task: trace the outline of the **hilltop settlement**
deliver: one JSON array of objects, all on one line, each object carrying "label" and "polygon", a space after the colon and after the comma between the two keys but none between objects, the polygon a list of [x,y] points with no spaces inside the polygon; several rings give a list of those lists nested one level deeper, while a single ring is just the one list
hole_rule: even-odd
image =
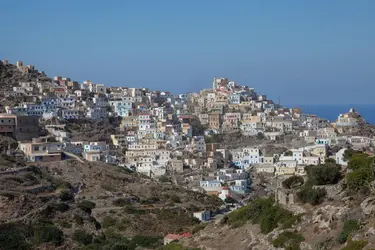
[{"label": "hilltop settlement", "polygon": [[[345,171],[351,167],[351,157],[357,154],[372,159],[375,142],[375,131],[355,109],[339,114],[336,121],[329,121],[312,114],[306,114],[298,107],[287,108],[273,101],[249,86],[242,85],[227,78],[214,78],[210,87],[199,92],[175,95],[167,91],[122,86],[112,87],[90,81],[79,82],[63,76],[48,77],[32,65],[25,65],[20,60],[14,65],[3,59],[0,63],[1,71],[0,115],[1,153],[3,158],[23,162],[21,166],[5,167],[0,174],[6,176],[20,168],[36,167],[43,169],[57,167],[49,173],[54,177],[69,178],[78,185],[75,196],[86,199],[90,180],[86,180],[90,174],[86,173],[77,178],[64,172],[76,165],[81,167],[99,168],[97,175],[105,175],[106,167],[116,167],[130,175],[156,185],[171,185],[185,192],[199,193],[203,197],[214,196],[216,200],[204,207],[189,212],[198,222],[235,223],[234,214],[248,207],[252,202],[271,197],[274,201],[295,214],[306,214],[307,208],[297,206],[297,202],[308,203],[312,206],[322,203],[322,195],[333,202],[336,198],[334,191],[326,187],[323,195],[314,193],[318,185],[337,185],[345,180]],[[303,248],[302,239],[297,237],[297,233],[283,230],[275,234],[273,243],[247,243],[237,245],[236,249],[271,249],[276,246],[290,249]],[[205,249],[201,239],[194,241],[194,233],[170,229],[155,229],[163,235],[165,244],[180,249],[174,242],[179,241],[192,247]],[[332,182],[324,180],[307,187],[315,169],[332,169],[338,166],[337,175]],[[111,209],[105,210],[107,197],[102,199],[102,210],[92,207],[94,217],[106,216]],[[325,218],[319,218],[319,230],[331,230],[330,220],[324,225]],[[71,242],[60,249],[74,249],[81,244]],[[231,249],[224,245],[212,245],[208,249]],[[288,239],[299,238],[291,243],[282,242],[281,236]],[[340,244],[354,244],[354,239],[347,239]],[[276,232],[274,228],[262,230],[262,233]],[[93,241],[78,239],[83,244],[89,245]],[[304,187],[309,192],[304,199],[302,192]],[[331,172],[326,171],[322,176],[327,179]],[[110,187],[102,187],[109,192],[113,192]],[[332,247],[319,249],[336,249],[332,242]],[[300,248],[287,248],[290,244]],[[180,203],[178,196],[173,203]],[[308,200],[319,195],[316,200]]]}]

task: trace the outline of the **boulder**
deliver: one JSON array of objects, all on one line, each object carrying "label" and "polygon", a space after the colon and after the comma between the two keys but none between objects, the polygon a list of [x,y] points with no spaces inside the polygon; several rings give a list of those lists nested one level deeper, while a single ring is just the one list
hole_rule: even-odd
[{"label": "boulder", "polygon": [[335,221],[341,220],[343,218],[347,215],[349,211],[349,207],[343,207],[328,205],[320,207],[313,212],[312,221],[313,223],[318,224],[318,228],[321,229],[326,230],[324,229],[330,230],[331,228],[331,224]]},{"label": "boulder", "polygon": [[375,212],[375,197],[367,197],[360,205],[360,206],[362,210],[363,214],[368,215],[370,215]]}]

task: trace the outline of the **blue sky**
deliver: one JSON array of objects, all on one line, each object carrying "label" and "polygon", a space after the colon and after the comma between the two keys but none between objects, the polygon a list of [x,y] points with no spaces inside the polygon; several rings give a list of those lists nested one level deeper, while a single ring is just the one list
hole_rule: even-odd
[{"label": "blue sky", "polygon": [[60,1],[42,0],[34,1],[18,0],[1,2],[0,12],[2,22],[0,40],[0,58],[12,61],[22,60],[27,64],[33,64],[51,76],[62,75],[79,81],[88,79],[111,86],[124,86],[147,87],[154,89],[169,90],[175,93],[193,91],[210,87],[214,76],[227,77],[241,84],[252,86],[276,100],[279,95],[282,103],[294,103],[309,104],[374,103],[375,77],[375,1],[319,0],[311,1],[289,0],[251,1],[191,0],[187,1],[165,0],[117,0],[107,1],[85,0],[68,0]]}]

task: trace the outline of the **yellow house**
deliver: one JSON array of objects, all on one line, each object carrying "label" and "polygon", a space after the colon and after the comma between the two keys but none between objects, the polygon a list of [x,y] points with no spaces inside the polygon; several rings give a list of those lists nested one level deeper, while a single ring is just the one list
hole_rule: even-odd
[{"label": "yellow house", "polygon": [[318,156],[321,158],[325,158],[327,154],[327,145],[315,145],[315,147],[309,152],[313,155]]},{"label": "yellow house", "polygon": [[294,175],[296,172],[296,168],[294,167],[289,167],[281,166],[281,167],[277,169],[276,175]]}]

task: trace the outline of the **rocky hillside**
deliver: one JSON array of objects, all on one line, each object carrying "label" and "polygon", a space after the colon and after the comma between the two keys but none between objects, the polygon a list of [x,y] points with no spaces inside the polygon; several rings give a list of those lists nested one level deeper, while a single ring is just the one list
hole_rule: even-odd
[{"label": "rocky hillside", "polygon": [[338,250],[375,249],[375,188],[374,159],[363,153],[349,149],[344,157],[348,159],[348,167],[344,168],[331,161],[321,165],[307,167],[307,177],[293,176],[282,180],[274,196],[255,199],[247,205],[215,220],[215,222],[209,224],[202,230],[188,239],[184,239],[180,243],[189,247],[196,247],[202,249],[250,249],[267,250],[272,249],[315,250]]},{"label": "rocky hillside", "polygon": [[24,165],[8,160],[0,173],[1,184],[0,201],[0,249],[134,249],[139,246],[143,249],[156,249],[162,245],[162,238],[166,233],[175,232],[193,231],[201,226],[198,221],[192,217],[192,212],[204,209],[214,210],[221,205],[221,201],[215,198],[174,186],[171,182],[161,183],[120,168],[100,163],[92,163],[70,160],[62,162],[37,165]]}]

